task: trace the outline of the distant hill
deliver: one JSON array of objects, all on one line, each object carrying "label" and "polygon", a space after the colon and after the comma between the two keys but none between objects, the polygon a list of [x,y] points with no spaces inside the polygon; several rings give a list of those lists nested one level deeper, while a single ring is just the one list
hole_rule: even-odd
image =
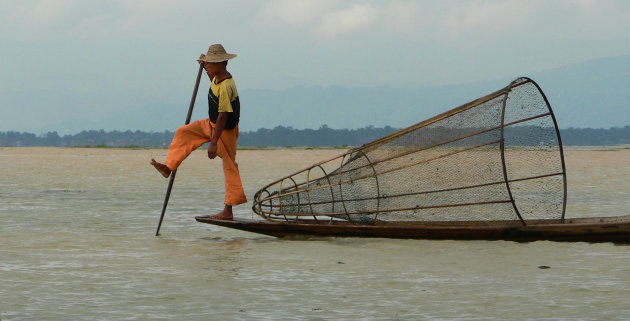
[{"label": "distant hill", "polygon": [[323,123],[333,128],[357,128],[370,125],[380,127],[388,125],[399,128],[406,127],[463,104],[506,86],[511,81],[519,76],[528,76],[537,81],[548,97],[556,115],[561,128],[577,127],[584,128],[607,128],[615,126],[621,127],[630,124],[630,55],[599,59],[526,75],[516,75],[512,78],[447,86],[425,87],[417,89],[382,88],[298,87],[282,91],[250,90],[242,94],[246,108],[244,121],[248,129],[271,128],[277,125],[291,126],[295,128],[316,128]]},{"label": "distant hill", "polygon": [[[538,82],[547,95],[554,110],[561,128],[599,128],[622,127],[630,124],[630,54],[616,57],[603,58],[553,69],[489,81],[419,88],[400,88],[378,87],[347,88],[335,86],[296,87],[285,90],[241,90],[242,114],[241,130],[248,130],[284,126],[298,129],[317,128],[324,124],[332,128],[362,128],[367,126],[403,128],[460,105],[503,87],[519,76],[528,76]],[[33,132],[58,131],[62,133],[74,133],[87,129],[160,131],[172,130],[184,122],[188,102],[184,101],[180,104],[169,103],[175,95],[171,93],[140,93],[131,91],[118,93],[46,92],[24,92],[0,97],[0,107],[21,105],[22,109],[9,108],[0,122],[0,130],[25,130]],[[46,104],[65,105],[74,113],[74,119],[61,119],[50,113]],[[194,119],[206,117],[207,105],[204,88],[198,96]],[[33,116],[48,119],[47,125],[33,128]],[[125,112],[111,112],[107,106],[125,106]],[[84,109],[96,110],[95,116],[87,117]],[[142,97],[152,97],[153,101],[142,104]]]},{"label": "distant hill", "polygon": [[548,97],[553,108],[558,117],[560,128],[576,127],[581,128],[608,128],[614,126],[620,127],[630,124],[630,55],[599,59],[532,74],[533,79],[538,82]]}]

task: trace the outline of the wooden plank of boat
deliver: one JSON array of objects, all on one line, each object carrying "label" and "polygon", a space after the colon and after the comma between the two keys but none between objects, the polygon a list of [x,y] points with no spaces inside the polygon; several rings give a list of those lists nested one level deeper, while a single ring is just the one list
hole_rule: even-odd
[{"label": "wooden plank of boat", "polygon": [[282,237],[302,235],[336,237],[372,237],[395,238],[428,239],[498,240],[528,241],[543,240],[566,241],[607,242],[630,242],[630,215],[617,217],[582,218],[566,219],[563,223],[559,220],[540,220],[528,221],[525,226],[519,221],[479,221],[457,222],[393,222],[375,225],[358,225],[341,221],[316,222],[308,220],[281,222],[236,218],[232,220],[215,220],[204,217],[195,217],[198,222],[205,223],[262,234],[278,237]]}]

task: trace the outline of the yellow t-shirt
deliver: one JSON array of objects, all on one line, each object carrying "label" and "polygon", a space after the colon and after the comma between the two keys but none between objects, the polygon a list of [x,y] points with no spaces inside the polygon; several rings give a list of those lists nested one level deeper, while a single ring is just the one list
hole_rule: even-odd
[{"label": "yellow t-shirt", "polygon": [[208,95],[209,113],[209,117],[211,122],[216,124],[219,113],[227,113],[226,129],[233,129],[238,125],[240,116],[240,100],[235,82],[231,76],[217,83],[216,81],[216,77],[212,80]]},{"label": "yellow t-shirt", "polygon": [[236,85],[232,77],[220,81],[219,83],[216,83],[216,78],[213,79],[211,86],[212,93],[219,98],[218,107],[218,112],[233,112],[232,102],[238,97],[238,93]]}]

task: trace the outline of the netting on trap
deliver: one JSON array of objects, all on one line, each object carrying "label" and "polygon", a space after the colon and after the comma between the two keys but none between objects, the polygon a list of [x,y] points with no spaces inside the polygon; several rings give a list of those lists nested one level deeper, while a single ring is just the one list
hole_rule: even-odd
[{"label": "netting on trap", "polygon": [[309,221],[323,223],[341,220],[357,224],[374,224],[391,222],[520,220],[524,225],[527,220],[546,219],[563,219],[566,205],[566,174],[560,136],[555,118],[547,99],[538,85],[530,78],[518,78],[503,89],[357,148],[352,149],[332,159],[321,162],[269,184],[255,194],[253,211],[270,221]]}]

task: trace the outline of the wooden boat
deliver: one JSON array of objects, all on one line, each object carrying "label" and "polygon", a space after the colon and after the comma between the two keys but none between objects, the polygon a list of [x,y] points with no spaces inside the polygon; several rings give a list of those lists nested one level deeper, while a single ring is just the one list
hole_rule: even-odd
[{"label": "wooden boat", "polygon": [[298,235],[379,237],[398,238],[539,240],[580,241],[610,241],[621,242],[630,240],[630,216],[593,218],[565,218],[567,195],[566,169],[560,134],[553,111],[541,88],[533,80],[523,77],[513,81],[507,87],[404,129],[284,177],[261,188],[254,196],[252,210],[264,220],[242,220],[226,221],[197,218],[199,222],[281,237]]},{"label": "wooden boat", "polygon": [[455,222],[427,222],[389,223],[370,225],[359,225],[348,222],[340,221],[316,222],[309,220],[286,222],[275,222],[263,220],[243,219],[238,218],[230,221],[222,220],[214,220],[203,217],[195,218],[198,222],[221,226],[256,233],[278,237],[314,236],[321,237],[365,237],[417,239],[495,240],[526,241],[546,240],[555,241],[614,242],[624,243],[630,242],[630,215],[615,217],[579,218],[560,220],[540,220],[528,221],[525,226],[519,221],[477,221]]}]

